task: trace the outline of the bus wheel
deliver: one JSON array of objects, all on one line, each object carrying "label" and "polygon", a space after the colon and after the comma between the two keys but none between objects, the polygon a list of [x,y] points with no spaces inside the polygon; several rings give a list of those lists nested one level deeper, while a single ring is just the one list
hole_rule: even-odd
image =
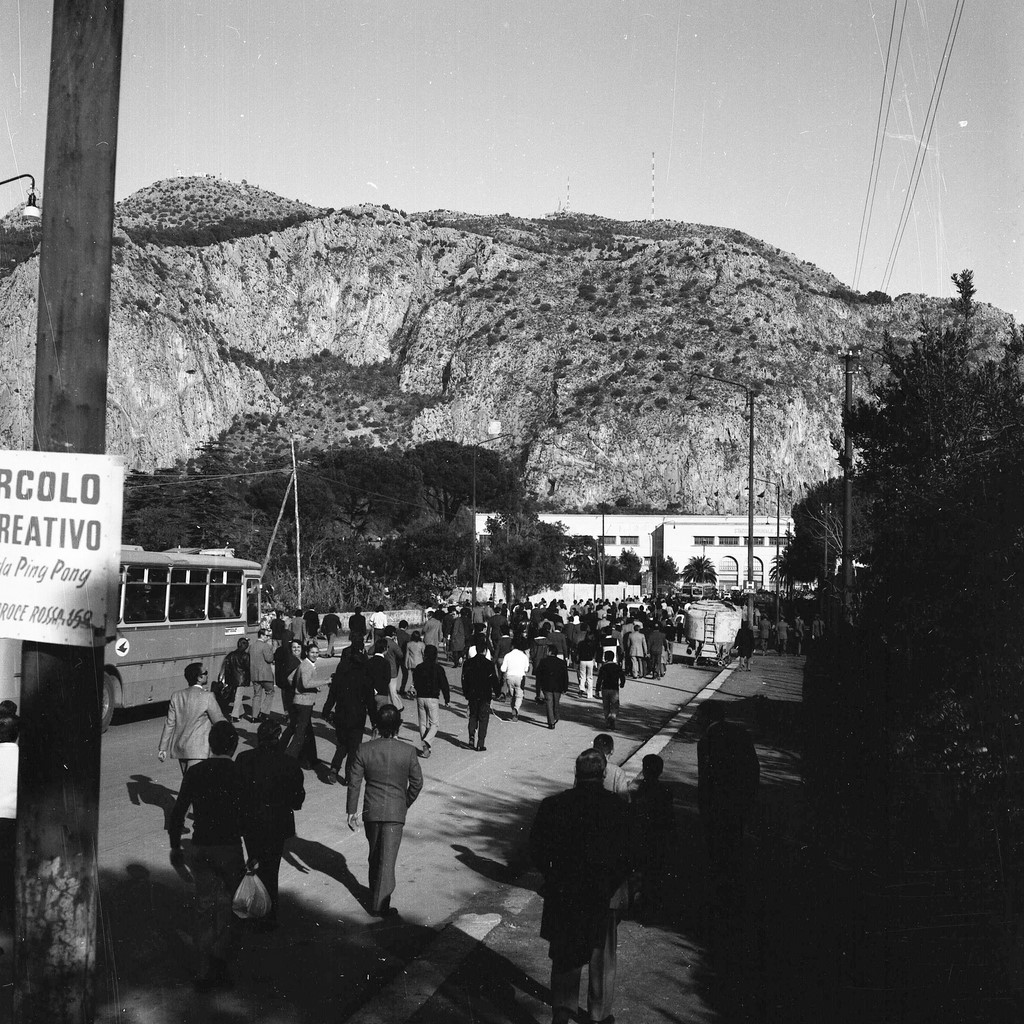
[{"label": "bus wheel", "polygon": [[101,716],[101,732],[106,732],[111,722],[115,705],[115,685],[113,677],[110,672],[105,672],[104,677],[100,708]]}]

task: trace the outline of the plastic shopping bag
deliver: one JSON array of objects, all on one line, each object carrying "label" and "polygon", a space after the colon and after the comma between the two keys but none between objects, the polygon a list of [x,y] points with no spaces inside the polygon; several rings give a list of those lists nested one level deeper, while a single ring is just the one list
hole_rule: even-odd
[{"label": "plastic shopping bag", "polygon": [[250,868],[243,877],[234,895],[232,908],[235,916],[244,919],[262,919],[269,914],[271,907],[271,900],[265,886],[255,873],[255,868]]}]

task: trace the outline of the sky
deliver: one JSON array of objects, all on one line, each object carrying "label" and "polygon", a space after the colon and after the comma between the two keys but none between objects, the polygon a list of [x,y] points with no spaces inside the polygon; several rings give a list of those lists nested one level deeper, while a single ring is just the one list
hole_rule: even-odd
[{"label": "sky", "polygon": [[[570,210],[632,220],[651,216],[653,178],[655,217],[737,228],[818,265],[858,289],[951,295],[950,274],[973,268],[978,297],[1022,318],[1024,208],[1024,4],[1017,0],[895,0],[902,35],[865,243],[860,246],[894,7],[891,0],[240,0],[126,0],[116,186],[118,200],[162,178],[210,173],[324,207],[383,202],[411,213],[438,208],[537,217],[567,204]],[[0,178],[28,170],[45,186],[44,159],[52,4],[40,0],[0,0]],[[952,19],[963,3],[905,233],[887,272]],[[8,210],[26,197],[19,184],[3,186],[0,210]]]}]

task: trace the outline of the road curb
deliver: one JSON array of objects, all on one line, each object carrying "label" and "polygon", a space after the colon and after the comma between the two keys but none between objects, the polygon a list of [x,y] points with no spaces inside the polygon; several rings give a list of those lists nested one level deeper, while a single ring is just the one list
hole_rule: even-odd
[{"label": "road curb", "polygon": [[403,972],[388,983],[354,1014],[346,1019],[346,1024],[393,1024],[410,1019],[435,993],[452,973],[458,968],[501,921],[500,913],[460,915],[444,927],[429,945]]},{"label": "road curb", "polygon": [[683,725],[696,713],[702,703],[718,691],[733,671],[733,667],[727,667],[719,672],[708,685],[700,689],[687,700],[678,706],[674,714],[658,733],[653,735],[620,766],[625,770],[639,771],[644,756],[660,753],[678,734]]}]

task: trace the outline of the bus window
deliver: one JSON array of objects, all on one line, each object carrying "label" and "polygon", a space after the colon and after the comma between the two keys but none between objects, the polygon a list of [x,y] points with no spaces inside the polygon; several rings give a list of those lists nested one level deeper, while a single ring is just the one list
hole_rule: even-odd
[{"label": "bus window", "polygon": [[171,572],[169,610],[170,621],[199,620],[205,619],[205,612],[208,569],[195,569],[173,568]]},{"label": "bus window", "polygon": [[124,600],[123,619],[124,623],[163,622],[166,616],[167,584],[167,569],[162,567],[126,566],[124,572]]},{"label": "bus window", "polygon": [[259,579],[253,578],[246,579],[246,620],[248,625],[255,626],[259,624],[259,599],[260,583]]},{"label": "bus window", "polygon": [[240,617],[242,586],[242,574],[240,570],[210,570],[210,586],[208,610],[208,618],[234,619]]}]

